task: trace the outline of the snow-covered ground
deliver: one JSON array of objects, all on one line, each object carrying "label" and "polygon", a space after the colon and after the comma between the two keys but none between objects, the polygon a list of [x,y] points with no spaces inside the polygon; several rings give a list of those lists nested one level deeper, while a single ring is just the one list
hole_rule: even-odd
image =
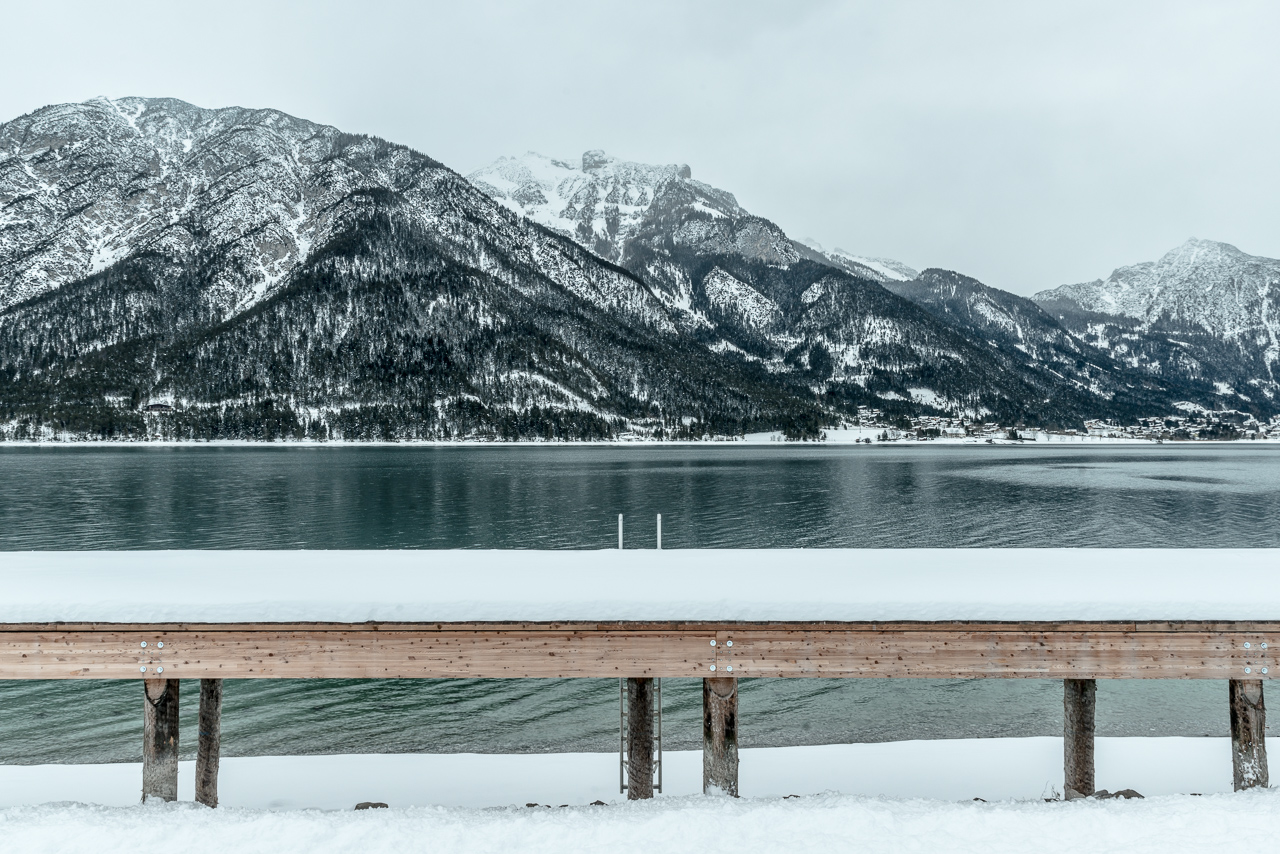
[{"label": "snow-covered ground", "polygon": [[[1280,562],[1278,549],[856,549],[700,550],[602,550],[243,551],[7,552],[0,563],[0,623],[49,622],[152,622],[704,620],[856,621],[861,620],[1272,620],[1280,618],[1280,585],[1224,585],[1222,577],[1269,579]],[[137,579],[161,567],[165,575],[164,596],[139,595]],[[653,519],[631,535],[653,543]]]},{"label": "snow-covered ground", "polygon": [[[1222,738],[1098,739],[1098,785],[1109,789],[1134,788],[1147,800],[1044,802],[1060,786],[1062,747],[1060,738],[951,740],[742,750],[740,800],[695,795],[700,785],[700,753],[667,753],[664,795],[649,803],[625,804],[618,793],[616,754],[331,756],[224,759],[220,781],[221,808],[212,811],[189,803],[136,805],[141,772],[137,764],[85,766],[0,766],[0,850],[7,852],[214,852],[355,851],[510,852],[514,851],[609,852],[639,845],[665,852],[761,851],[958,852],[1178,852],[1274,849],[1280,817],[1280,796],[1274,790],[1230,794],[1229,744]],[[180,797],[192,797],[192,763],[182,763]],[[384,801],[390,810],[351,811],[359,801]]]}]

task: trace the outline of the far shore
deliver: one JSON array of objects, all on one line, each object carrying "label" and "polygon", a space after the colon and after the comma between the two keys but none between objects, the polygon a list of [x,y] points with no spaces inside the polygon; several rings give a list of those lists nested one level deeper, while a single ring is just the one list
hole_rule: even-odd
[{"label": "far shore", "polygon": [[[447,448],[500,448],[533,447],[580,448],[584,447],[633,448],[735,446],[764,447],[887,447],[969,446],[1096,447],[1100,446],[1189,447],[1217,447],[1225,445],[1263,446],[1280,444],[1280,438],[1215,440],[1161,440],[1127,437],[1089,436],[1070,434],[1041,434],[1036,438],[1017,439],[989,436],[918,439],[912,438],[874,439],[885,428],[863,428],[856,437],[849,434],[856,431],[828,431],[827,439],[807,440],[786,440],[780,432],[714,437],[698,440],[625,439],[582,441],[560,440],[499,440],[477,439],[447,440],[344,440],[285,439],[277,440],[218,439],[211,440],[129,439],[84,439],[0,440],[0,448],[151,447],[293,447],[297,448],[414,447]],[[872,438],[870,443],[860,440]]]}]

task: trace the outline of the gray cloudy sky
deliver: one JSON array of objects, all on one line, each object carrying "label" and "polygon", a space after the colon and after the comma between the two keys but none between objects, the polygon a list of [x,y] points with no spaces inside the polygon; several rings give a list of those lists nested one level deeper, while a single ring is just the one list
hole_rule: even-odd
[{"label": "gray cloudy sky", "polygon": [[1105,275],[1115,266],[1154,258],[1191,236],[1224,240],[1254,254],[1280,257],[1279,2],[743,2],[521,3],[303,2],[64,2],[9,4],[0,61],[0,121],[51,103],[108,95],[174,96],[202,106],[274,107],[295,115],[412,145],[466,174],[501,155],[533,150],[567,158],[598,147],[627,160],[689,163],[696,177],[733,192],[745,207],[780,224],[792,235],[913,264],[953,268],[1017,293]]}]

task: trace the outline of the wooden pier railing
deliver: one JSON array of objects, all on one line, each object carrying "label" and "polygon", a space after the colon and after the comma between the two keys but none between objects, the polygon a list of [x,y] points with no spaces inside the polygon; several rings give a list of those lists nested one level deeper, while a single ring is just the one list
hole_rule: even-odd
[{"label": "wooden pier railing", "polygon": [[[177,702],[180,679],[200,680],[201,696],[196,800],[216,806],[222,678],[623,678],[700,677],[704,679],[704,790],[737,794],[737,679],[750,677],[823,678],[1038,678],[1064,681],[1064,790],[1069,798],[1093,793],[1094,679],[1218,679],[1228,682],[1235,788],[1268,785],[1263,682],[1275,676],[1280,622],[790,622],[670,622],[354,623],[0,623],[0,679],[136,679],[144,683],[144,795],[175,799],[178,743]],[[647,767],[640,761],[632,769],[631,796],[645,796],[652,788],[640,782]],[[632,730],[632,743],[646,735]]]}]

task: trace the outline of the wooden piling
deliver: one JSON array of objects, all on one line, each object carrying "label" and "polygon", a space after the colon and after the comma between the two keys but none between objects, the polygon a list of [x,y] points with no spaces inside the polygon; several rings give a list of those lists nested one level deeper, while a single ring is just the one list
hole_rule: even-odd
[{"label": "wooden piling", "polygon": [[732,676],[703,679],[704,736],[703,751],[703,794],[721,794],[738,797],[738,759],[737,726],[738,706],[737,679]]},{"label": "wooden piling", "polygon": [[218,776],[220,760],[220,720],[222,700],[222,679],[200,679],[200,701],[198,723],[198,747],[196,763],[195,801],[212,808],[218,806]]},{"label": "wooden piling", "polygon": [[627,798],[631,800],[652,798],[654,794],[654,682],[653,678],[627,678]]},{"label": "wooden piling", "polygon": [[1096,679],[1066,679],[1064,683],[1064,798],[1068,800],[1087,797],[1093,794],[1096,788],[1094,755],[1096,696]]},{"label": "wooden piling", "polygon": [[1269,785],[1269,775],[1265,741],[1265,707],[1262,680],[1250,679],[1230,679],[1229,685],[1230,719],[1233,767],[1233,784],[1236,791]]},{"label": "wooden piling", "polygon": [[142,801],[152,797],[168,801],[177,800],[179,729],[179,681],[175,679],[144,679],[144,728]]}]

